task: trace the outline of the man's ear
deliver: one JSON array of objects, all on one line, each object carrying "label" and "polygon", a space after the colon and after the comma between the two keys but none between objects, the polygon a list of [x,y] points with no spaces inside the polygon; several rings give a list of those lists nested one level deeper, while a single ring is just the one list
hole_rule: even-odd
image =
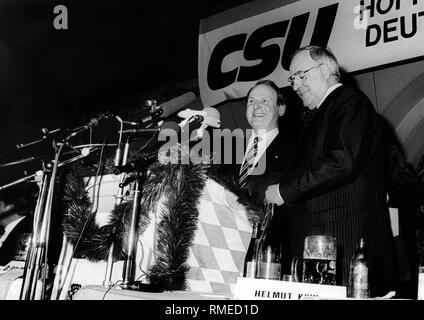
[{"label": "man's ear", "polygon": [[286,105],[284,104],[280,105],[278,107],[278,113],[280,117],[284,115],[286,110]]},{"label": "man's ear", "polygon": [[321,64],[320,69],[321,67],[321,71],[325,79],[328,79],[331,75],[331,73],[329,67],[325,64]]}]

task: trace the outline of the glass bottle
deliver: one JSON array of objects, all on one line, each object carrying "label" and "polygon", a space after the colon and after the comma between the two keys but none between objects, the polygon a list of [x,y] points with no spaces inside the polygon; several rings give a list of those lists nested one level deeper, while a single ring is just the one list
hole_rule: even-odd
[{"label": "glass bottle", "polygon": [[252,235],[246,255],[244,263],[244,266],[243,277],[254,278],[255,278],[256,274],[257,259],[257,251],[261,234],[261,223],[257,222],[253,224]]},{"label": "glass bottle", "polygon": [[282,255],[282,248],[279,233],[278,235],[276,228],[272,224],[274,213],[274,204],[266,204],[266,211],[263,232],[259,241],[257,259],[257,267],[256,278],[276,280],[281,280],[281,271],[282,267],[281,263]]},{"label": "glass bottle", "polygon": [[358,241],[358,245],[351,261],[350,268],[349,282],[348,293],[348,297],[361,299],[362,298],[369,298],[368,275],[368,260],[365,245],[365,240],[361,237]]},{"label": "glass bottle", "polygon": [[417,300],[424,300],[424,254],[422,251],[421,253],[419,265],[418,274],[418,285]]}]

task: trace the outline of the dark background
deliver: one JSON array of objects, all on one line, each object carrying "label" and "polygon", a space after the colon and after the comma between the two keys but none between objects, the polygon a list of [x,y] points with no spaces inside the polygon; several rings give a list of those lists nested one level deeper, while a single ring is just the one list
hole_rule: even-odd
[{"label": "dark background", "polygon": [[[136,108],[141,114],[149,112],[140,108],[145,100],[145,93],[160,87],[165,88],[161,97],[156,97],[160,102],[185,93],[176,89],[177,83],[197,78],[198,33],[200,20],[247,2],[246,0],[205,0],[171,1],[149,0],[136,1],[122,0],[117,1],[101,0],[48,1],[24,0],[0,0],[0,165],[51,151],[50,141],[17,151],[16,144],[37,140],[42,137],[41,129],[72,128],[86,124],[97,112],[108,110],[124,117],[132,117]],[[0,183],[4,184],[22,177],[40,167],[36,163],[26,163],[0,168]],[[56,5],[65,5],[68,10],[68,30],[55,30],[53,23],[57,15],[53,11]],[[140,119],[127,119],[135,122]],[[117,138],[110,137],[115,143]]]}]

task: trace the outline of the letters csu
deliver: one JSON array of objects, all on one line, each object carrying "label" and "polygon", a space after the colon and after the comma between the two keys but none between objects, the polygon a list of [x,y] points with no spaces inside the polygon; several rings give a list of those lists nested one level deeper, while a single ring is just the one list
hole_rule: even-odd
[{"label": "letters csu", "polygon": [[[223,39],[216,45],[211,55],[207,71],[207,83],[211,90],[218,90],[227,87],[236,81],[241,82],[246,82],[258,80],[265,77],[274,71],[281,59],[281,66],[287,71],[289,67],[289,60],[294,51],[300,47],[306,29],[310,12],[297,16],[292,19],[289,31],[287,32],[290,20],[284,20],[260,27],[251,33],[248,38],[246,33],[233,35]],[[336,3],[319,9],[310,44],[326,47],[330,37],[339,4]],[[221,72],[221,66],[224,58],[230,54],[237,51],[243,51],[243,56],[246,61],[262,60],[259,64],[251,66],[239,66],[227,72]],[[283,51],[281,56],[280,46],[276,44],[262,45],[270,39],[286,37]]]}]

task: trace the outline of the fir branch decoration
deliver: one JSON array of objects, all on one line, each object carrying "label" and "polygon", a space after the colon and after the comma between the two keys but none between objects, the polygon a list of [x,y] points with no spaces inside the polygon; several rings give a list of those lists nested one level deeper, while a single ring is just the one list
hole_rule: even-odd
[{"label": "fir branch decoration", "polygon": [[173,166],[171,165],[167,167],[165,176],[169,178],[163,182],[167,186],[165,191],[168,196],[161,213],[161,221],[158,227],[158,238],[156,263],[152,267],[149,274],[149,279],[151,283],[159,285],[170,291],[186,289],[186,274],[189,269],[187,262],[189,251],[197,226],[198,212],[197,207],[206,179],[206,168],[200,165],[196,166]]},{"label": "fir branch decoration", "polygon": [[[88,227],[91,223],[92,218],[91,213],[92,204],[85,188],[85,184],[82,175],[75,165],[66,177],[63,199],[64,205],[66,209],[65,215],[62,222],[65,235],[69,242],[75,246],[77,246],[75,254],[76,258],[81,256],[81,248],[84,244],[84,237],[80,236],[85,226]],[[84,223],[75,223],[75,221],[80,221]]]},{"label": "fir branch decoration", "polygon": [[100,227],[94,222],[95,214],[92,212],[93,204],[88,194],[84,180],[85,169],[81,169],[81,165],[75,165],[66,177],[63,199],[66,210],[65,215],[62,222],[64,233],[69,242],[74,245],[75,253],[74,258],[85,258],[91,261],[98,261],[106,259],[108,254],[108,249],[115,238],[113,230],[114,226],[108,226]]},{"label": "fir branch decoration", "polygon": [[[150,282],[161,286],[167,291],[186,290],[186,275],[189,270],[187,262],[190,247],[197,229],[198,217],[198,204],[208,178],[212,178],[237,196],[237,200],[246,210],[250,223],[257,221],[262,213],[247,195],[218,176],[211,175],[206,165],[184,165],[162,164],[158,162],[149,166],[147,178],[142,187],[142,195],[139,208],[137,228],[136,232],[137,236],[142,234],[150,223],[149,214],[155,214],[159,221],[156,226],[157,234],[157,241],[155,248],[156,260],[148,272],[148,278]],[[113,261],[124,259],[127,246],[128,234],[133,205],[132,201],[123,202],[112,210],[109,223],[101,228],[95,222],[94,216],[91,212],[92,204],[85,188],[83,173],[87,172],[75,167],[66,178],[64,202],[67,209],[63,222],[64,232],[69,241],[75,245],[78,243],[75,257],[85,258],[91,261],[107,260],[110,245],[114,243]]]}]

